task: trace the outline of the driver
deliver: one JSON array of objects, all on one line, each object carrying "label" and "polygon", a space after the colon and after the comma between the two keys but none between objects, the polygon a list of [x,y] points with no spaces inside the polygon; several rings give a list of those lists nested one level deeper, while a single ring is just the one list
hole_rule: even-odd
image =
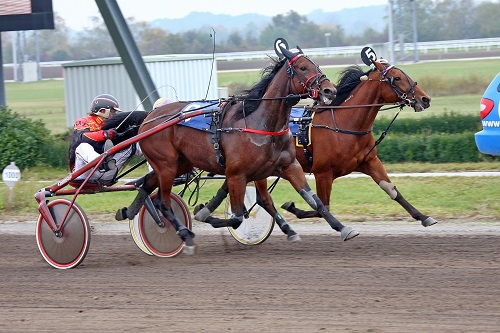
[{"label": "driver", "polygon": [[[81,168],[102,154],[105,149],[104,147],[106,140],[111,140],[118,135],[115,129],[102,130],[102,127],[105,120],[110,118],[120,111],[118,101],[114,96],[107,94],[100,94],[93,99],[91,104],[90,111],[88,115],[77,120],[74,126],[69,149],[69,156],[70,168],[72,172]],[[115,176],[116,162],[121,156],[121,151],[113,155],[113,159],[110,159],[101,165],[100,170],[95,172],[89,180],[111,180]],[[91,170],[89,170],[76,178],[76,180],[85,180]]]}]

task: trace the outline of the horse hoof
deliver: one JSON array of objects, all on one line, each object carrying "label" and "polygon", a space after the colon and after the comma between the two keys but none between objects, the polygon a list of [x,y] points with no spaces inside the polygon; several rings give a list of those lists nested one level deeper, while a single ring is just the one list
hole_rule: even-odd
[{"label": "horse hoof", "polygon": [[199,204],[195,206],[193,210],[193,214],[195,214],[196,215],[201,209],[205,207],[205,205],[203,204]]},{"label": "horse hoof", "polygon": [[427,227],[437,223],[437,221],[431,217],[428,217],[428,218],[423,221],[422,220],[422,225],[425,227]]},{"label": "horse hoof", "polygon": [[294,202],[290,201],[285,203],[280,207],[288,211],[293,208],[294,208]]},{"label": "horse hoof", "polygon": [[183,253],[186,255],[191,256],[195,254],[196,246],[194,245],[190,246],[186,245],[183,248]]},{"label": "horse hoof", "polygon": [[206,207],[204,207],[198,211],[194,216],[195,220],[202,222],[205,222],[208,217],[209,217],[211,213],[209,209]]},{"label": "horse hoof", "polygon": [[291,235],[287,236],[287,240],[290,242],[299,242],[301,241],[301,237],[297,234],[293,234],[295,235]]},{"label": "horse hoof", "polygon": [[118,221],[122,221],[127,219],[127,209],[128,208],[124,207],[118,210],[117,211],[115,215],[115,219]]},{"label": "horse hoof", "polygon": [[344,226],[341,231],[341,238],[344,242],[345,241],[349,240],[359,235],[359,232],[348,226]]}]

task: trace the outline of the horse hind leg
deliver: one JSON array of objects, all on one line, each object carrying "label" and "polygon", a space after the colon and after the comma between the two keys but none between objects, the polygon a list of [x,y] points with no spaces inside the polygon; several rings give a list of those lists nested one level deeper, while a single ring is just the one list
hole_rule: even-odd
[{"label": "horse hind leg", "polygon": [[243,221],[243,214],[233,216],[228,219],[224,219],[211,216],[211,215],[215,210],[223,201],[227,196],[229,192],[228,184],[226,179],[221,187],[217,192],[215,196],[205,205],[201,207],[197,207],[194,218],[198,221],[207,223],[211,224],[213,228],[232,227],[233,229],[237,229]]},{"label": "horse hind leg", "polygon": [[137,215],[144,204],[147,198],[158,186],[158,182],[154,172],[151,172],[146,175],[135,181],[135,183],[138,188],[138,193],[136,197],[132,203],[128,207],[124,207],[118,210],[115,215],[115,219],[119,221],[127,219],[132,220]]},{"label": "horse hind leg", "polygon": [[255,185],[257,190],[257,204],[264,208],[273,218],[276,223],[280,228],[283,233],[287,235],[287,240],[291,242],[297,242],[301,240],[300,236],[296,233],[276,209],[273,202],[272,198],[267,188],[267,181],[265,180],[255,181]]},{"label": "horse hind leg", "polygon": [[196,246],[194,240],[195,234],[184,225],[180,221],[173,211],[171,207],[166,205],[160,198],[159,200],[157,195],[157,200],[154,201],[155,207],[159,209],[162,214],[171,224],[175,229],[178,235],[185,243],[183,251],[186,255],[193,255],[195,251]]},{"label": "horse hind leg", "polygon": [[380,181],[379,185],[390,197],[401,205],[414,219],[419,220],[424,227],[427,227],[437,223],[435,219],[427,215],[423,214],[406,200],[393,184],[385,181]]},{"label": "horse hind leg", "polygon": [[294,202],[293,201],[289,201],[285,203],[280,207],[282,208],[289,212],[293,214],[298,218],[300,219],[309,218],[322,217],[318,212],[314,210],[310,211],[303,210],[296,207]]},{"label": "horse hind leg", "polygon": [[210,216],[220,205],[227,196],[228,195],[228,191],[227,181],[226,180],[216,194],[207,204],[199,206],[195,209],[195,217],[194,215],[195,220],[202,222],[206,222],[206,221]]}]

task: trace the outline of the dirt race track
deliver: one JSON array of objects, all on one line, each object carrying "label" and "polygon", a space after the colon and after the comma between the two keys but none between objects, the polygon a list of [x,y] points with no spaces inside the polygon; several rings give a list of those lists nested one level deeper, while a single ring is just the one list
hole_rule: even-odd
[{"label": "dirt race track", "polygon": [[288,243],[282,234],[276,230],[263,245],[249,247],[237,243],[226,230],[213,230],[196,223],[198,253],[192,257],[159,258],[146,255],[137,248],[130,237],[126,224],[110,223],[94,223],[90,251],[81,266],[70,270],[57,270],[48,265],[39,254],[34,235],[34,224],[26,222],[1,222],[0,227],[0,332],[7,332],[500,332],[500,222],[442,223],[425,229],[416,222],[348,223],[362,233],[356,238],[345,243],[323,223],[292,224],[302,237],[301,243]]}]

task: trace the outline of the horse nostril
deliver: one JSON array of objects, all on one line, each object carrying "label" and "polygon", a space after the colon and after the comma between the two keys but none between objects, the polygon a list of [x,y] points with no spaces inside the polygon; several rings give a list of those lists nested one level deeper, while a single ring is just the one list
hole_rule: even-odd
[{"label": "horse nostril", "polygon": [[431,98],[429,97],[423,97],[422,100],[423,104],[427,106],[431,105],[430,104]]},{"label": "horse nostril", "polygon": [[328,88],[323,90],[324,95],[327,96],[331,97],[332,100],[336,95],[337,93],[337,91],[334,87],[334,89],[330,89]]}]

